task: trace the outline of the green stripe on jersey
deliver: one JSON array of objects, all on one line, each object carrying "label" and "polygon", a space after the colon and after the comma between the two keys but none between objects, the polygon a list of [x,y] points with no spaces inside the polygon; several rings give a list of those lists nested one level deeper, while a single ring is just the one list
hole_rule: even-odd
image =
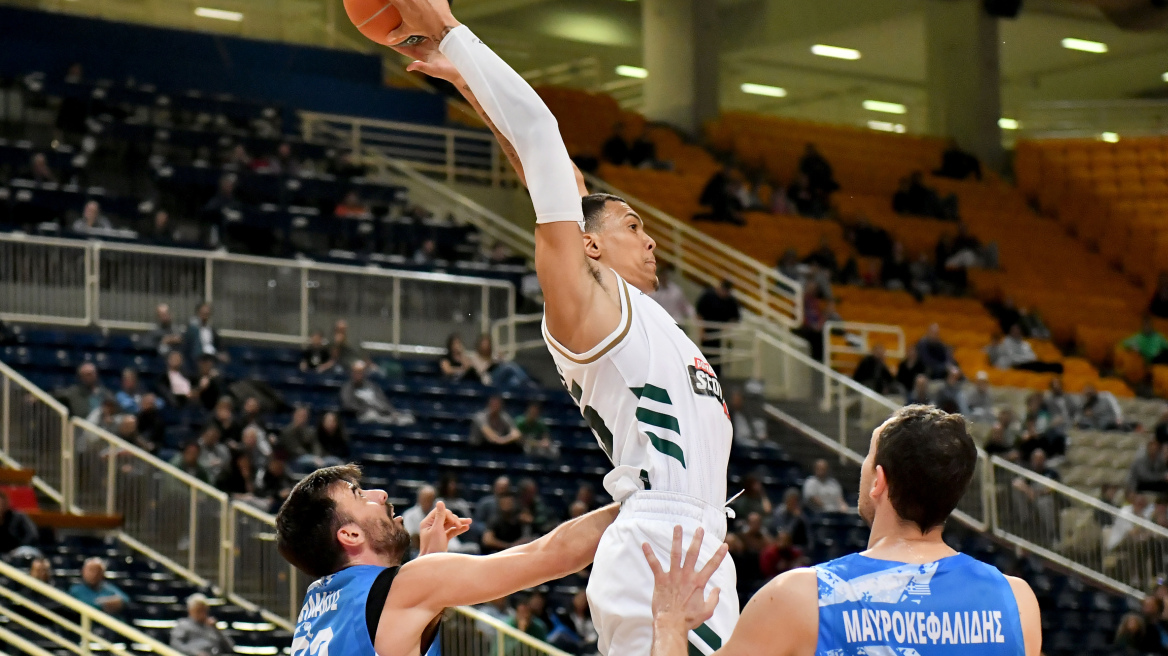
[{"label": "green stripe on jersey", "polygon": [[653,433],[646,431],[646,434],[654,448],[663,454],[677,459],[681,464],[684,469],[686,467],[683,450],[679,445],[674,442],[661,438]]},{"label": "green stripe on jersey", "polygon": [[644,387],[629,389],[639,398],[645,398],[667,404],[672,404],[669,394],[665,389],[647,383]]},{"label": "green stripe on jersey", "polygon": [[722,640],[707,624],[703,623],[698,627],[693,632],[715,651],[721,648],[722,644]]},{"label": "green stripe on jersey", "polygon": [[636,418],[641,422],[680,434],[679,424],[675,417],[671,415],[655,411],[642,407],[638,407],[635,414]]},{"label": "green stripe on jersey", "polygon": [[687,656],[705,656],[701,650],[691,642],[688,645]]}]

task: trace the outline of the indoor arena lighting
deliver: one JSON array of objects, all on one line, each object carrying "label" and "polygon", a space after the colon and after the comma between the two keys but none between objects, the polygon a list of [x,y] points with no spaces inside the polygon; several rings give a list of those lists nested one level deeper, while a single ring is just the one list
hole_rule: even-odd
[{"label": "indoor arena lighting", "polygon": [[751,83],[743,83],[740,87],[741,91],[748,94],[779,98],[787,96],[787,92],[784,88],[767,85]]},{"label": "indoor arena lighting", "polygon": [[648,73],[647,69],[640,67],[625,65],[620,65],[615,68],[615,72],[619,75],[627,77],[643,79],[648,77]]},{"label": "indoor arena lighting", "polygon": [[900,133],[903,133],[907,130],[903,124],[895,124],[890,122],[870,120],[866,123],[870,129],[880,131]]},{"label": "indoor arena lighting", "polygon": [[873,100],[864,100],[862,105],[865,110],[888,113],[895,114],[905,114],[907,110],[906,106],[902,104],[896,103]]},{"label": "indoor arena lighting", "polygon": [[1162,80],[1166,82],[1168,82],[1168,72],[1166,72],[1162,74]]},{"label": "indoor arena lighting", "polygon": [[861,52],[855,49],[839,47],[821,44],[816,44],[811,47],[811,52],[816,55],[826,57],[849,60],[857,60],[861,58]]},{"label": "indoor arena lighting", "polygon": [[1114,132],[1104,132],[1100,135],[1100,139],[1105,142],[1114,143],[1118,142],[1120,138],[1118,134]]},{"label": "indoor arena lighting", "polygon": [[1064,48],[1086,52],[1100,54],[1108,52],[1108,47],[1105,43],[1093,41],[1074,38],[1065,38],[1060,42]]},{"label": "indoor arena lighting", "polygon": [[243,20],[243,14],[239,12],[203,7],[197,7],[194,11],[195,15],[200,17],[239,22]]},{"label": "indoor arena lighting", "polygon": [[1003,117],[999,119],[998,124],[1001,129],[1012,130],[1018,129],[1019,125],[1017,120]]}]

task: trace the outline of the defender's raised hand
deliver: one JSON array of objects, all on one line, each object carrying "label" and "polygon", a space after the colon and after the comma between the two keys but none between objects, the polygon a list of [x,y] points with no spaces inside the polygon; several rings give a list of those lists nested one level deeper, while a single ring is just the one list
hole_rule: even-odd
[{"label": "defender's raised hand", "polygon": [[726,555],[728,547],[724,544],[720,545],[708,562],[699,571],[696,567],[704,534],[702,527],[696,530],[689,549],[682,562],[683,540],[681,526],[675,526],[669,570],[665,572],[648,543],[641,546],[654,576],[655,582],[652,610],[655,620],[666,619],[683,622],[687,631],[696,628],[712,617],[718,602],[720,590],[716,587],[707,599],[704,592],[706,586]]},{"label": "defender's raised hand", "polygon": [[447,551],[449,540],[466,532],[470,527],[472,520],[468,518],[460,518],[446,508],[442,501],[438,501],[433,509],[423,520],[420,527],[419,548],[419,554],[442,553]]}]

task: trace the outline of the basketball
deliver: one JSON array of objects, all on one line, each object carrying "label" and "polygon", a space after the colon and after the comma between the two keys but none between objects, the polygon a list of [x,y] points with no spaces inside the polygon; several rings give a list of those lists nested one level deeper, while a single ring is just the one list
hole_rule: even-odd
[{"label": "basketball", "polygon": [[400,12],[387,0],[344,0],[344,6],[348,17],[363,35],[375,42],[382,45],[387,45],[387,35],[402,24],[402,18]]}]

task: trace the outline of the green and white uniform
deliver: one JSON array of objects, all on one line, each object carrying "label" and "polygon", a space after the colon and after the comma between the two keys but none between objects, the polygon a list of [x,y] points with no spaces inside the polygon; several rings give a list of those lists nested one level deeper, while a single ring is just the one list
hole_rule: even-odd
[{"label": "green and white uniform", "polygon": [[[682,525],[687,545],[699,525],[707,531],[700,562],[704,562],[725,539],[727,468],[733,434],[718,380],[696,345],[658,303],[616,275],[621,305],[621,321],[612,333],[587,353],[574,354],[555,340],[544,323],[543,334],[564,383],[614,467],[604,480],[605,490],[623,505],[619,517],[601,539],[587,589],[601,653],[625,656],[649,655],[652,636],[652,576],[640,548],[647,541],[663,563],[669,560],[674,525]],[[709,585],[721,589],[721,600],[713,618],[689,637],[692,647],[706,655],[717,649],[736,623],[739,611],[732,560],[727,557]]]}]

